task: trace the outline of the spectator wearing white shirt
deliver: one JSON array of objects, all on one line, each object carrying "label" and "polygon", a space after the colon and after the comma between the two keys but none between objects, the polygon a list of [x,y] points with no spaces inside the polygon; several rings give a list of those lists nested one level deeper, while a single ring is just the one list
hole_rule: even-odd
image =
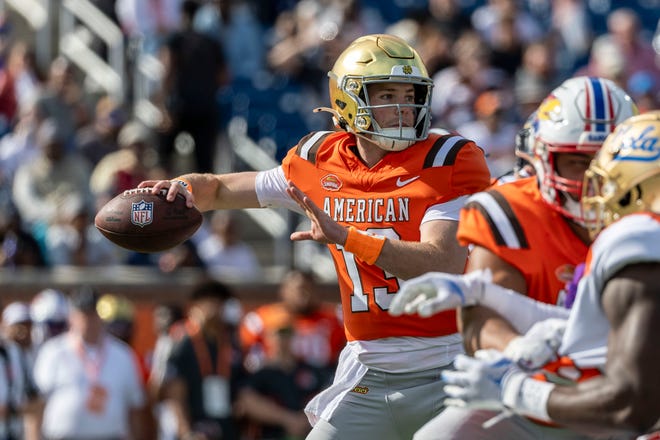
[{"label": "spectator wearing white shirt", "polygon": [[[22,409],[26,402],[25,381],[25,374],[16,374],[22,371],[21,358],[21,351],[18,344],[3,336],[0,336],[0,438],[10,440],[15,440],[22,439],[23,430],[22,413]],[[11,318],[3,313],[3,325],[6,318]]]},{"label": "spectator wearing white shirt", "polygon": [[103,323],[96,310],[99,294],[89,287],[82,287],[73,295],[69,319],[70,327],[69,331],[47,341],[40,347],[34,370],[34,379],[45,403],[41,432],[45,439],[89,440],[98,439],[141,439],[142,428],[140,419],[145,403],[144,389],[139,376],[137,360],[128,346],[105,331]]}]

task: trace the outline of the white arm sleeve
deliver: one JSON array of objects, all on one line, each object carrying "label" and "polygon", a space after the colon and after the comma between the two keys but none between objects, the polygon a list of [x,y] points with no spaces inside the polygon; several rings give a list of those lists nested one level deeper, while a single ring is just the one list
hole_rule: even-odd
[{"label": "white arm sleeve", "polygon": [[299,213],[304,214],[296,202],[287,194],[286,189],[288,184],[281,166],[268,170],[259,172],[256,177],[255,186],[257,197],[261,207],[274,208],[285,208]]},{"label": "white arm sleeve", "polygon": [[483,297],[478,303],[495,311],[512,324],[516,331],[522,334],[526,333],[529,328],[536,323],[551,318],[568,319],[570,310],[565,308],[537,301],[510,289],[491,283],[485,283]]},{"label": "white arm sleeve", "polygon": [[468,198],[468,196],[461,196],[447,202],[431,206],[426,211],[422,220],[422,223],[433,220],[449,220],[458,221],[460,211]]}]

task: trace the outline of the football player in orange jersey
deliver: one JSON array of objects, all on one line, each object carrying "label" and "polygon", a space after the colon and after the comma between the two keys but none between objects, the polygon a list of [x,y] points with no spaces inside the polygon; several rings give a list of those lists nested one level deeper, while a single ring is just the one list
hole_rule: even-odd
[{"label": "football player in orange jersey", "polygon": [[429,133],[430,119],[429,106],[433,85],[419,54],[402,39],[387,35],[371,35],[357,38],[339,56],[329,74],[329,92],[332,108],[321,109],[332,113],[338,130],[311,133],[290,150],[280,166],[272,170],[224,174],[189,174],[170,180],[141,182],[140,187],[152,187],[154,193],[166,188],[168,201],[183,192],[189,204],[201,210],[270,207],[284,207],[307,214],[311,221],[311,230],[291,233],[291,240],[313,240],[327,244],[337,270],[347,344],[342,352],[333,384],[311,401],[306,410],[313,427],[308,439],[344,439],[377,438],[381,440],[410,439],[415,431],[442,409],[443,394],[440,373],[463,348],[453,311],[425,321],[416,317],[392,317],[387,311],[401,281],[433,270],[460,274],[466,265],[467,250],[456,241],[458,214],[468,195],[486,189],[490,178],[483,151],[472,142],[457,135]]},{"label": "football player in orange jersey", "polygon": [[[660,267],[660,123],[660,110],[628,118],[608,138],[585,174],[582,203],[591,237],[596,237],[589,250],[584,277],[580,281],[576,298],[557,346],[558,360],[547,365],[535,375],[521,371],[520,366],[492,350],[478,350],[476,359],[460,356],[455,361],[459,372],[443,373],[444,379],[451,383],[446,389],[456,404],[475,407],[507,408],[511,419],[521,419],[510,412],[580,430],[598,438],[657,438],[660,427],[660,382],[656,379],[660,366],[660,351],[657,344],[657,322],[660,317],[660,284],[656,275]],[[392,304],[392,310],[402,306],[406,314],[418,311],[424,315],[464,304],[484,304],[516,323],[522,332],[544,316],[561,317],[561,310],[536,302],[488,282],[488,276],[474,272],[462,277],[445,274],[429,274],[403,284],[399,299]],[[530,336],[531,329],[524,338],[534,339],[545,335]]]}]

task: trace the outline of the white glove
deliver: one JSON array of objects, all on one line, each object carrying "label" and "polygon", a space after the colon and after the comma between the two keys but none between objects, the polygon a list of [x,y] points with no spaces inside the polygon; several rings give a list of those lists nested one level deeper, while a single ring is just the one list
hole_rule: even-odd
[{"label": "white glove", "polygon": [[525,370],[534,370],[543,366],[557,358],[557,351],[561,343],[567,322],[565,319],[552,318],[538,322],[531,327],[525,335],[519,336],[510,341],[503,353],[508,358],[517,363],[519,367]]},{"label": "white glove", "polygon": [[428,317],[440,312],[464,306],[476,305],[483,298],[484,292],[484,285],[491,282],[492,275],[489,269],[483,271],[475,271],[464,275],[460,275],[438,272],[429,273],[403,282],[399,291],[394,297],[389,308],[389,313],[394,316],[417,313],[423,317]]},{"label": "white glove", "polygon": [[442,372],[442,379],[448,384],[444,386],[444,391],[448,396],[443,403],[447,405],[479,409],[500,410],[504,408],[501,398],[501,389],[500,384],[504,375],[512,369],[517,369],[514,363],[500,352],[493,349],[477,350],[474,357],[459,354],[455,359],[454,364],[456,371],[447,370]]}]

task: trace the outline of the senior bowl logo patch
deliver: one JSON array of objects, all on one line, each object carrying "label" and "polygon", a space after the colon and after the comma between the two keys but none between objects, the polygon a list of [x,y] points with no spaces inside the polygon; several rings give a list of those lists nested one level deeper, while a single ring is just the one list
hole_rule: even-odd
[{"label": "senior bowl logo patch", "polygon": [[152,223],[153,219],[153,202],[147,202],[143,200],[136,203],[132,203],[131,212],[131,223],[137,226],[142,227],[146,226]]},{"label": "senior bowl logo patch", "polygon": [[343,185],[342,181],[334,174],[328,174],[321,179],[321,184],[324,189],[330,191],[336,191],[340,190]]}]

